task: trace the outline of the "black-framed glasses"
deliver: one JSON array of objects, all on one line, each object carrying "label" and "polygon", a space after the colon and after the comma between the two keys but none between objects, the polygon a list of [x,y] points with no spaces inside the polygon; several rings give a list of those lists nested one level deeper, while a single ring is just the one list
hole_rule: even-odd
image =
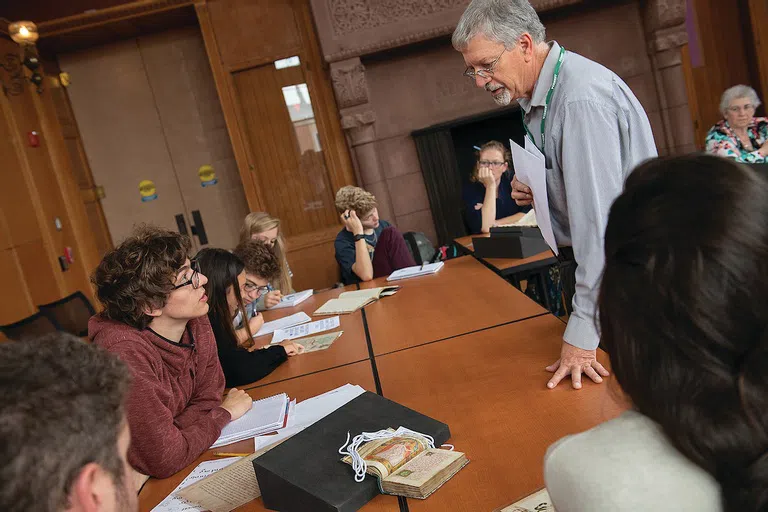
[{"label": "black-framed glasses", "polygon": [[494,69],[500,59],[506,50],[506,46],[499,56],[490,64],[488,68],[482,68],[475,71],[470,67],[467,67],[463,75],[473,80],[478,76],[484,79],[489,79],[493,77]]},{"label": "black-framed glasses", "polygon": [[491,161],[481,160],[477,162],[479,166],[480,167],[499,168],[506,164],[506,162],[500,161]]},{"label": "black-framed glasses", "polygon": [[173,287],[172,290],[175,290],[186,286],[191,284],[194,290],[200,288],[200,271],[199,262],[196,260],[191,260],[190,265],[193,272],[189,279]]}]

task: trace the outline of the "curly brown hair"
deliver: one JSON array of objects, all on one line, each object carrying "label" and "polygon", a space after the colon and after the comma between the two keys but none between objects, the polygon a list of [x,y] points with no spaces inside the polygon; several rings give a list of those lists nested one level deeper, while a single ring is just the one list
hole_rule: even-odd
[{"label": "curly brown hair", "polygon": [[173,287],[178,270],[184,265],[191,248],[191,243],[188,237],[179,233],[152,226],[143,225],[138,228],[118,246],[106,254],[92,276],[91,281],[96,286],[98,299],[105,308],[101,315],[109,319],[125,323],[139,329],[144,329],[152,319],[145,311],[163,307]]},{"label": "curly brown hair", "polygon": [[281,273],[280,263],[276,255],[265,243],[260,240],[247,240],[242,242],[234,249],[233,253],[244,263],[246,272],[258,276],[271,282],[279,277]]},{"label": "curly brown hair", "polygon": [[375,196],[361,188],[353,186],[345,186],[338,190],[335,197],[335,205],[339,213],[349,210],[355,210],[358,217],[362,219],[370,213],[377,205]]}]

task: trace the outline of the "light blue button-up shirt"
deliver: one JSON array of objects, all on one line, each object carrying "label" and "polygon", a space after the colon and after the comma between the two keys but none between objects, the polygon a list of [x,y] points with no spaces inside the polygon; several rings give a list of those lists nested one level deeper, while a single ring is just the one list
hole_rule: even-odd
[{"label": "light blue button-up shirt", "polygon": [[[596,349],[600,341],[596,323],[596,304],[600,278],[604,267],[604,235],[610,206],[623,189],[625,179],[638,164],[658,154],[648,118],[643,108],[628,86],[614,73],[603,66],[568,50],[565,56],[547,115],[545,130],[548,201],[555,237],[559,246],[572,246],[577,264],[576,285],[573,308],[564,336],[565,342],[583,349]],[[525,114],[525,122],[537,145],[541,149],[541,120],[548,90],[551,86],[560,49],[559,43],[553,42],[530,99],[518,100]]]}]

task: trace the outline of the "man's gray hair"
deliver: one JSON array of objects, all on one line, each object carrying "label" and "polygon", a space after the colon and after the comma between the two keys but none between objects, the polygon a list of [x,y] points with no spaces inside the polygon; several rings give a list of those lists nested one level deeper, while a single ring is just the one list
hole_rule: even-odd
[{"label": "man's gray hair", "polygon": [[722,95],[720,105],[720,111],[724,117],[730,104],[734,100],[744,98],[748,99],[752,105],[756,108],[760,106],[761,102],[756,92],[752,87],[745,85],[736,85],[726,90]]},{"label": "man's gray hair", "polygon": [[516,45],[519,38],[526,32],[530,34],[535,44],[545,42],[545,29],[536,12],[528,0],[473,0],[462,15],[454,32],[452,38],[453,47],[459,51],[465,50],[471,39],[479,34],[483,34],[487,39],[504,44],[505,48],[512,48]]}]

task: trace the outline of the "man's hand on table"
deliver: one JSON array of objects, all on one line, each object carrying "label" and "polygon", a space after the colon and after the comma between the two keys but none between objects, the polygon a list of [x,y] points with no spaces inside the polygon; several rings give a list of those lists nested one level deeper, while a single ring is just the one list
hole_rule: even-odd
[{"label": "man's hand on table", "polygon": [[547,371],[554,373],[546,386],[551,389],[555,388],[561,380],[570,374],[572,382],[573,388],[578,389],[582,388],[581,378],[583,373],[589,377],[596,383],[601,383],[604,377],[609,376],[609,372],[596,360],[596,350],[585,350],[563,342],[561,350],[561,356],[556,362],[546,368]]}]

